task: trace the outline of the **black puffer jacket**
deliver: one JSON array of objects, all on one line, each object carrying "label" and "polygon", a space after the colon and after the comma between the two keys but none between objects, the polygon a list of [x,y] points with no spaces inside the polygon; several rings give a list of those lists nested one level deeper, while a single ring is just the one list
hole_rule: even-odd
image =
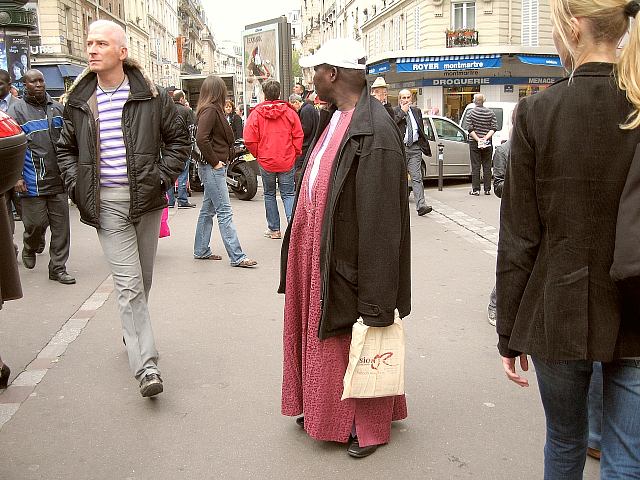
[{"label": "black puffer jacket", "polygon": [[[178,121],[176,108],[172,100],[163,89],[159,89],[148,79],[135,61],[126,59],[123,67],[129,80],[130,94],[123,110],[122,122],[127,153],[127,164],[131,199],[130,216],[133,223],[148,212],[166,207],[165,191],[175,180],[184,168],[184,163],[189,153],[189,135],[183,123]],[[59,167],[69,196],[77,205],[83,222],[100,229],[99,216],[100,203],[99,194],[100,184],[99,131],[96,94],[97,78],[95,73],[86,70],[78,78],[70,91],[64,114],[64,126],[57,145]]]}]

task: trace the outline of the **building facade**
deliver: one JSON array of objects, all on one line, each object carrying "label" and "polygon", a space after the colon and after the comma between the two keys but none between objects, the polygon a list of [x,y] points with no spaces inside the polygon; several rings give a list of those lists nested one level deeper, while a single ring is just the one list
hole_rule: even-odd
[{"label": "building facade", "polygon": [[[395,103],[398,90],[408,88],[414,92],[418,105],[425,110],[438,108],[443,115],[458,121],[465,105],[471,102],[474,93],[484,93],[489,101],[517,101],[520,97],[536,92],[552,83],[564,74],[554,48],[551,33],[550,7],[548,0],[340,0],[332,3],[306,0],[307,9],[302,8],[303,31],[308,35],[303,38],[303,46],[308,52],[317,39],[322,42],[335,37],[347,37],[361,40],[367,52],[369,80],[382,75],[390,86],[391,103]],[[311,30],[311,12],[315,15],[313,22],[316,33]]]}]

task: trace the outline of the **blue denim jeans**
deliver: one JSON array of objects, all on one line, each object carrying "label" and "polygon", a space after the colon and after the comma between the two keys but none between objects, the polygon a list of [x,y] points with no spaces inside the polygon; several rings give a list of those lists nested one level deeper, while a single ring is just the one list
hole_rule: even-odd
[{"label": "blue denim jeans", "polygon": [[270,231],[280,231],[280,218],[276,198],[276,179],[278,184],[287,219],[288,222],[291,218],[295,195],[295,167],[286,172],[268,172],[260,166],[260,174],[262,178],[267,224]]},{"label": "blue denim jeans", "polygon": [[588,411],[589,433],[588,446],[601,451],[602,416],[603,383],[602,370],[602,366],[600,362],[594,362],[588,397]]},{"label": "blue denim jeans", "polygon": [[[187,182],[189,175],[190,160],[187,160],[185,168],[178,178],[178,205],[184,205],[189,203],[187,189]],[[174,205],[175,203],[174,187],[172,185],[167,192],[169,205]]]},{"label": "blue denim jeans", "polygon": [[213,217],[217,215],[219,228],[223,243],[229,257],[231,265],[236,266],[246,257],[242,250],[232,218],[232,210],[226,180],[226,167],[215,169],[210,165],[198,163],[198,175],[204,188],[204,194],[197,224],[194,243],[194,258],[207,258],[213,254],[209,245],[212,231]]},{"label": "blue denim jeans", "polygon": [[[547,424],[544,467],[544,480],[582,480],[589,433],[588,422],[588,395],[593,367],[593,361],[546,361],[539,358],[533,358]],[[628,360],[602,363],[603,377],[603,416],[601,446],[602,453],[601,468],[601,478],[609,480],[640,479],[640,360]]]}]

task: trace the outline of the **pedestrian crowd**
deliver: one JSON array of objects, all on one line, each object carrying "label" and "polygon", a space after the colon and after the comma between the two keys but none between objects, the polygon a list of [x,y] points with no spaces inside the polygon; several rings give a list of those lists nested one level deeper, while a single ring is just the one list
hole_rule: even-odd
[{"label": "pedestrian crowd", "polygon": [[[76,283],[65,267],[69,252],[69,217],[67,197],[77,206],[81,221],[95,228],[114,281],[130,368],[145,398],[164,391],[148,308],[162,210],[166,207],[193,208],[186,193],[190,160],[198,150],[197,172],[205,191],[195,230],[194,260],[222,260],[210,247],[215,216],[231,267],[254,268],[258,263],[244,253],[235,228],[226,177],[240,137],[257,160],[263,185],[267,239],[282,239],[279,293],[285,293],[281,411],[317,440],[345,443],[351,457],[365,458],[390,440],[391,422],[408,417],[407,402],[403,392],[363,398],[341,397],[357,324],[383,332],[411,313],[409,184],[419,217],[434,211],[425,200],[421,166],[432,150],[412,90],[400,90],[396,107],[388,105],[388,86],[381,76],[368,88],[365,51],[356,40],[333,39],[299,63],[314,70],[312,94],[299,84],[285,101],[280,83],[270,77],[261,84],[264,100],[242,122],[221,78],[211,75],[203,82],[195,114],[187,106],[184,91],[169,92],[154,85],[128,55],[124,30],[110,21],[98,20],[90,26],[87,42],[89,66],[69,90],[64,107],[47,95],[43,75],[35,69],[25,72],[25,98],[12,98],[8,73],[0,70],[0,106],[19,122],[29,141],[21,180],[16,184],[24,226],[22,264],[33,269],[47,228],[51,229],[49,278],[64,284]],[[546,419],[544,479],[581,479],[587,454],[601,458],[601,479],[640,479],[640,216],[640,27],[635,19],[640,8],[639,0],[550,0],[554,43],[569,75],[538,94],[521,99],[513,113],[510,141],[493,146],[497,123],[482,94],[477,94],[467,124],[473,196],[493,191],[501,200],[496,283],[489,300],[488,320],[496,328],[498,352],[507,378],[523,388],[530,385],[524,373],[532,360]],[[1,301],[20,297],[4,283],[16,276],[17,261],[3,269]],[[3,215],[0,233],[6,233],[6,247],[15,261],[8,215]],[[7,387],[8,368],[0,359],[0,388]],[[283,231],[276,196],[278,188],[287,221]],[[16,199],[7,194],[1,213]]]}]

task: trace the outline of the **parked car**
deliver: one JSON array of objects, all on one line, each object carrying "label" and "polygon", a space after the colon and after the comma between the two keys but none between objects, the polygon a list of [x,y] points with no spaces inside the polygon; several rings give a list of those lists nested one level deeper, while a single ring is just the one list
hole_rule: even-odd
[{"label": "parked car", "polygon": [[443,175],[450,178],[461,177],[469,177],[471,174],[469,151],[469,147],[467,139],[467,133],[457,124],[450,119],[441,116],[429,115],[423,115],[424,130],[430,145],[432,156],[430,157],[423,155],[422,170],[423,179],[438,178],[438,144],[444,145],[443,171]]},{"label": "parked car", "polygon": [[0,111],[0,195],[14,187],[14,186],[21,176],[24,163],[26,147],[26,137],[17,122],[4,112]]},{"label": "parked car", "polygon": [[[512,122],[512,118],[513,110],[516,108],[517,102],[496,102],[486,101],[483,105],[493,111],[496,117],[498,128],[493,137],[493,145],[496,146],[506,142],[509,138]],[[467,121],[468,115],[470,110],[476,106],[473,102],[465,107],[460,123],[460,126],[468,132]]]}]

